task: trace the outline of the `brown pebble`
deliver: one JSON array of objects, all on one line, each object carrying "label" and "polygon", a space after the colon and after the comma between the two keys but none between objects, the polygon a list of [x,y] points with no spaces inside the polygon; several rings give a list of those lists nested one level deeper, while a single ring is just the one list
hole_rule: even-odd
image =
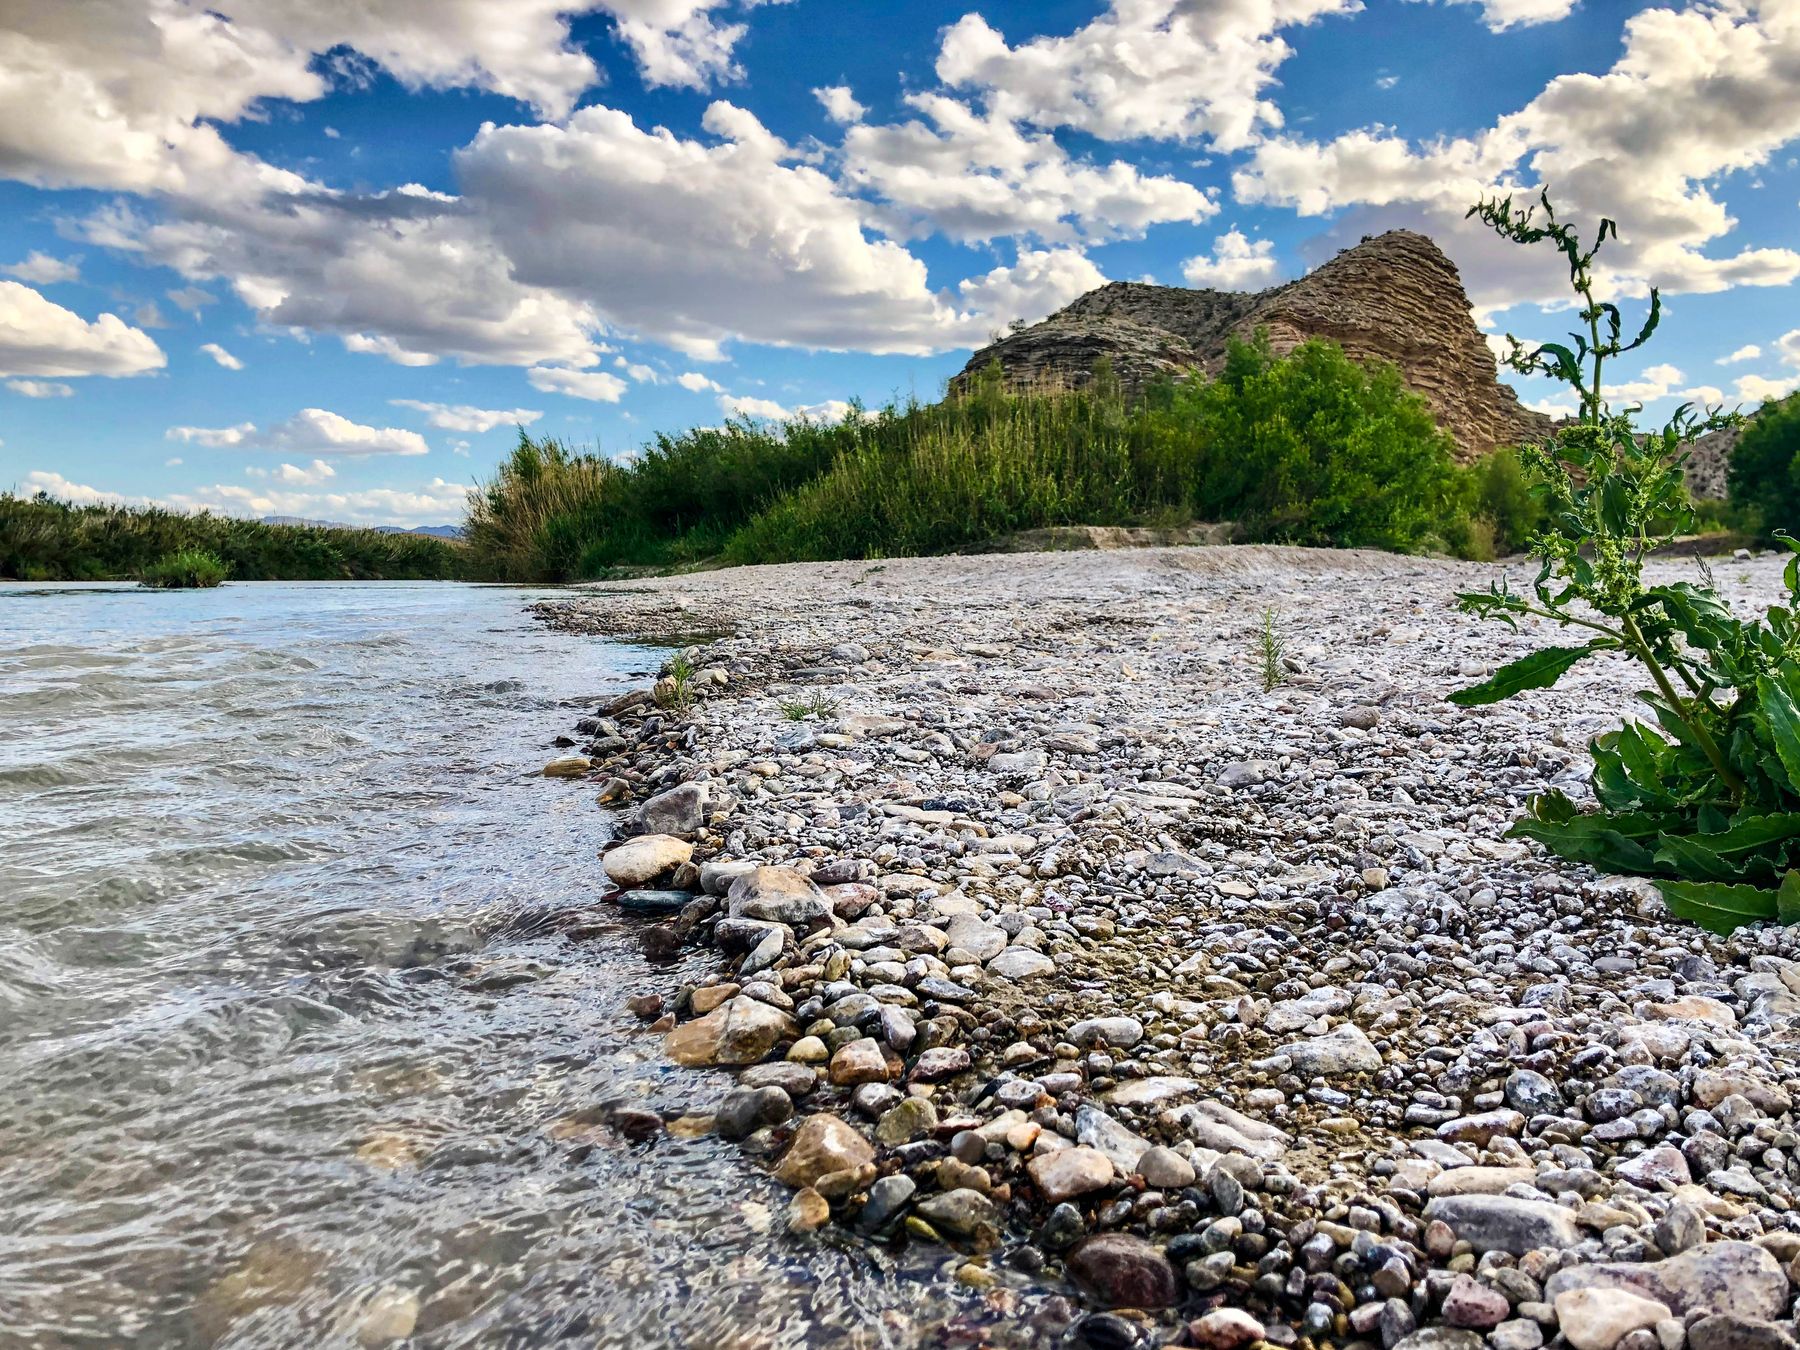
[{"label": "brown pebble", "polygon": [[654,1019],[662,1013],[665,999],[659,994],[646,994],[631,997],[627,1001],[627,1007],[634,1015],[646,1021]]}]

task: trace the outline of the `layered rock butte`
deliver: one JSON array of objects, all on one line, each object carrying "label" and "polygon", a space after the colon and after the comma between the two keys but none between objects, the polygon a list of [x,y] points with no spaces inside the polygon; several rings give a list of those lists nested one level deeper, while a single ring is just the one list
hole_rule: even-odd
[{"label": "layered rock butte", "polygon": [[1429,237],[1398,229],[1364,240],[1297,280],[1261,292],[1247,293],[1115,282],[1089,292],[1046,319],[979,349],[951,384],[954,391],[995,361],[1009,387],[1079,387],[1091,379],[1096,361],[1105,356],[1129,394],[1160,378],[1217,371],[1231,339],[1267,329],[1273,351],[1283,355],[1309,338],[1331,339],[1357,360],[1381,359],[1396,364],[1409,387],[1424,396],[1465,459],[1545,434],[1553,419],[1522,406],[1511,388],[1498,381],[1495,359],[1476,325],[1456,267]]}]

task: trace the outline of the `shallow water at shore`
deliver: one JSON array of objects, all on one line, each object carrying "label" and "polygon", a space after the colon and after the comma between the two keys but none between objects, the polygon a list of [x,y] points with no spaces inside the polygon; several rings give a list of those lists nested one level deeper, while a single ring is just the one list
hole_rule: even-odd
[{"label": "shallow water at shore", "polygon": [[674,974],[649,975],[624,922],[594,898],[605,821],[589,787],[534,776],[581,708],[656,666],[656,653],[542,630],[524,614],[529,591],[434,584],[261,585],[174,594],[105,586],[0,586],[0,1079],[0,1341],[29,1346],[381,1345],[411,1328],[414,1345],[913,1345],[924,1326],[993,1315],[937,1277],[929,1249],[902,1271],[842,1236],[791,1241],[781,1231],[786,1194],[713,1138],[631,1144],[603,1125],[584,1133],[558,1121],[601,1121],[618,1106],[709,1109],[727,1084],[662,1063],[623,1000]]}]

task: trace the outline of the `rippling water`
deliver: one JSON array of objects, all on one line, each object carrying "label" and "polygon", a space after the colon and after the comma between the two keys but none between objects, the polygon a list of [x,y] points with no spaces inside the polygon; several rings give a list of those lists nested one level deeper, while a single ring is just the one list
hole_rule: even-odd
[{"label": "rippling water", "polygon": [[945,1281],[930,1250],[896,1260],[837,1237],[787,1239],[781,1228],[785,1195],[717,1140],[630,1142],[566,1123],[603,1120],[608,1107],[710,1108],[723,1082],[662,1064],[622,1001],[656,982],[611,907],[593,904],[596,847],[607,826],[590,787],[532,777],[580,708],[656,664],[654,653],[541,631],[524,616],[527,591],[434,584],[253,585],[172,594],[102,586],[0,586],[0,1344],[36,1346],[374,1346],[608,1345],[687,1346],[910,1345],[944,1322],[993,1320],[993,1308]]}]

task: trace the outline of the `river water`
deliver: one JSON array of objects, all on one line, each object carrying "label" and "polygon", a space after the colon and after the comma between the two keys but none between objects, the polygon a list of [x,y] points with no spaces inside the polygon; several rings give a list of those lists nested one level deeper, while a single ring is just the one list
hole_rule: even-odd
[{"label": "river water", "polygon": [[116,586],[0,586],[0,1345],[41,1346],[423,1346],[883,1346],[972,1342],[997,1309],[944,1278],[946,1252],[889,1253],[832,1234],[791,1239],[782,1227],[786,1193],[715,1138],[628,1141],[604,1125],[614,1107],[709,1110],[724,1079],[663,1064],[623,1000],[681,975],[650,971],[618,912],[596,900],[596,849],[609,826],[591,787],[534,776],[580,711],[656,667],[656,652],[543,631],[524,612],[533,593],[505,587],[369,584],[232,584],[214,591],[161,593]]}]

